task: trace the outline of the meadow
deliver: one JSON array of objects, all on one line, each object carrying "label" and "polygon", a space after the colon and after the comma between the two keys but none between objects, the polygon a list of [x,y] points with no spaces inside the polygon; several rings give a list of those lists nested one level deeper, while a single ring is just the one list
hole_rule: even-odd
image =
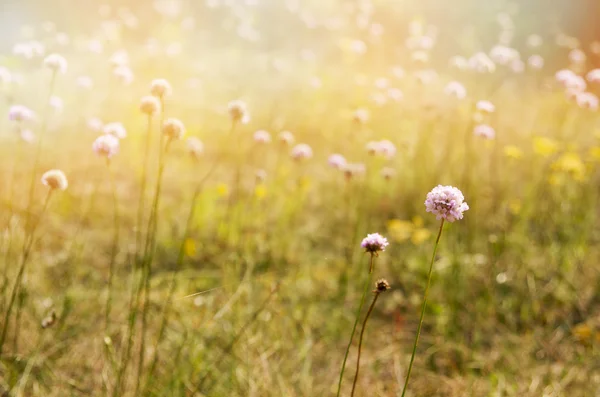
[{"label": "meadow", "polygon": [[[218,1],[194,2],[157,0],[139,8],[93,4],[86,18],[70,26],[35,18],[17,33],[18,38],[0,58],[0,228],[0,394],[8,396],[481,396],[600,396],[600,205],[599,42],[585,42],[558,29],[531,30],[514,6],[496,10],[471,26],[435,26],[426,16],[387,1]],[[429,202],[438,185],[460,188],[467,206],[453,208],[455,201]],[[407,377],[417,331],[421,332],[408,382]],[[360,376],[355,376],[360,343]]]}]

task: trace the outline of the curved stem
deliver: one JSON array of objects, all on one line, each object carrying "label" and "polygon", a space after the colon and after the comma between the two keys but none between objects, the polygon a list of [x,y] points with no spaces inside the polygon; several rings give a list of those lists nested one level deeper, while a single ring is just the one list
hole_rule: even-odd
[{"label": "curved stem", "polygon": [[146,186],[147,183],[148,165],[150,154],[152,126],[152,117],[148,116],[146,136],[145,142],[143,166],[143,170],[141,182],[139,202],[138,205],[137,224],[136,239],[136,252],[139,256],[139,250],[141,249],[142,233],[142,227],[144,215]]},{"label": "curved stem", "polygon": [[362,344],[363,338],[366,327],[367,322],[371,314],[379,295],[379,291],[375,291],[375,296],[372,303],[369,308],[362,326],[362,328],[359,340],[358,351],[356,370],[351,393],[351,397],[354,396],[356,386],[358,378],[359,373]]},{"label": "curved stem", "polygon": [[206,174],[198,183],[194,192],[189,211],[185,229],[179,251],[175,270],[172,276],[167,298],[163,311],[161,323],[156,341],[154,347],[154,355],[149,368],[145,384],[142,390],[142,395],[144,395],[150,385],[159,357],[159,353],[158,349],[166,330],[173,299],[177,283],[176,277],[176,273],[182,266],[185,256],[185,251],[186,243],[192,229],[192,225],[198,200],[204,184],[212,174],[219,162],[217,158],[212,166]]},{"label": "curved stem", "polygon": [[346,350],[342,366],[340,373],[338,384],[338,390],[336,396],[339,397],[340,395],[342,382],[346,364],[352,342],[356,329],[365,299],[371,283],[372,276],[372,272],[374,265],[374,253],[371,253],[370,260],[370,266],[369,264],[370,271],[365,284],[363,293],[361,299],[360,304],[357,310],[354,324],[352,330],[350,338]]},{"label": "curved stem", "polygon": [[42,211],[37,219],[25,241],[22,258],[15,282],[10,297],[6,312],[4,318],[2,329],[0,336],[0,356],[2,355],[2,351],[5,340],[12,311],[15,302],[16,296],[22,281],[23,276],[35,237],[35,232],[48,206],[53,190],[50,189],[45,199]]},{"label": "curved stem", "polygon": [[110,160],[107,160],[107,167],[109,172],[114,210],[114,233],[111,254],[109,265],[108,294],[105,309],[105,333],[108,333],[109,321],[112,303],[112,287],[114,275],[114,268],[118,252],[119,236],[120,232],[119,227],[119,220],[118,201],[116,189],[116,183],[114,173],[110,166]]},{"label": "curved stem", "polygon": [[437,249],[439,244],[440,238],[442,234],[444,222],[444,219],[442,219],[439,230],[434,247],[429,270],[428,274],[428,278],[423,301],[420,318],[414,343],[410,362],[402,393],[402,397],[404,397],[406,392],[414,360],[422,326],[425,312],[431,279],[433,266]]}]

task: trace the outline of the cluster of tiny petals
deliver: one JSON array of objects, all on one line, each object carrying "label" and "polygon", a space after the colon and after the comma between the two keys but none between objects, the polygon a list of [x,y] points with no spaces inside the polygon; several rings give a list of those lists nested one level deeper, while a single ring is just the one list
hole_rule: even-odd
[{"label": "cluster of tiny petals", "polygon": [[302,143],[299,144],[295,146],[294,146],[291,152],[291,156],[294,160],[298,160],[299,161],[309,159],[313,156],[313,152],[311,147],[309,145]]},{"label": "cluster of tiny petals", "polygon": [[451,81],[453,82],[448,83],[444,90],[445,94],[451,97],[458,99],[463,99],[466,97],[467,93],[466,88],[460,82],[456,81]]},{"label": "cluster of tiny petals", "polygon": [[544,59],[541,55],[534,54],[529,57],[527,62],[530,68],[538,70],[543,68],[545,63]]},{"label": "cluster of tiny petals", "polygon": [[588,92],[577,92],[575,95],[575,99],[579,107],[590,110],[594,111],[598,109],[599,103],[599,99],[595,94]]},{"label": "cluster of tiny petals", "polygon": [[295,139],[294,135],[289,131],[283,131],[279,134],[279,138],[278,136],[280,142],[285,145],[291,145],[294,143]]},{"label": "cluster of tiny petals", "polygon": [[359,108],[354,112],[353,119],[356,123],[363,124],[364,124],[369,121],[370,115],[370,114],[368,110],[363,108]]},{"label": "cluster of tiny petals", "polygon": [[250,116],[247,107],[246,103],[240,100],[235,100],[228,103],[228,111],[231,118],[234,122],[240,122],[243,124],[247,124],[250,120]]},{"label": "cluster of tiny petals", "polygon": [[366,252],[372,253],[376,253],[380,251],[385,251],[385,249],[389,244],[388,240],[384,237],[378,233],[368,234],[361,242],[361,247],[365,249]]},{"label": "cluster of tiny petals", "polygon": [[30,109],[24,106],[20,105],[14,105],[10,107],[8,114],[9,121],[23,122],[32,120],[35,116],[35,113]]},{"label": "cluster of tiny petals", "polygon": [[436,215],[438,220],[443,219],[449,222],[453,222],[463,218],[463,213],[469,209],[469,207],[465,201],[462,193],[457,187],[439,185],[428,193],[425,201],[426,211]]},{"label": "cluster of tiny petals", "polygon": [[253,134],[253,138],[255,142],[260,143],[264,143],[264,144],[272,142],[271,141],[271,137],[270,133],[265,130],[258,130]]},{"label": "cluster of tiny petals", "polygon": [[171,94],[172,89],[170,84],[167,80],[163,79],[156,79],[151,82],[150,91],[151,95],[158,98],[163,98]]},{"label": "cluster of tiny petals", "polygon": [[366,171],[366,166],[362,163],[346,163],[342,168],[342,170],[347,179],[351,179],[360,175],[364,174]]},{"label": "cluster of tiny petals", "polygon": [[47,186],[52,190],[56,190],[56,189],[65,191],[68,186],[68,181],[64,173],[60,170],[53,169],[48,171],[44,173],[41,179],[42,183]]},{"label": "cluster of tiny petals", "polygon": [[380,141],[371,141],[367,143],[366,148],[367,152],[372,155],[381,155],[389,159],[393,157],[396,153],[396,147],[391,141],[387,140],[382,140]]},{"label": "cluster of tiny petals", "polygon": [[204,146],[203,142],[199,139],[195,137],[191,137],[187,139],[187,147],[188,151],[194,158],[198,158],[204,151]]},{"label": "cluster of tiny petals", "polygon": [[67,71],[67,62],[65,58],[58,54],[50,54],[44,59],[43,63],[46,67],[55,72],[59,72],[63,74]]},{"label": "cluster of tiny petals", "polygon": [[476,103],[476,109],[481,112],[484,113],[490,114],[495,112],[495,105],[489,101],[485,100],[481,100]]},{"label": "cluster of tiny petals", "polygon": [[92,146],[93,151],[99,156],[108,158],[109,159],[118,153],[119,149],[120,141],[115,135],[105,134],[106,135],[99,136],[94,142]]},{"label": "cluster of tiny petals", "polygon": [[494,139],[495,137],[495,132],[494,128],[490,126],[485,124],[480,124],[482,125],[477,125],[474,129],[474,134],[477,136],[482,137],[488,139]]},{"label": "cluster of tiny petals", "polygon": [[142,97],[140,101],[140,111],[145,114],[149,115],[149,116],[154,114],[157,113],[160,108],[160,102],[157,98],[156,96],[148,95],[143,97]]},{"label": "cluster of tiny petals", "polygon": [[119,82],[120,82],[125,85],[128,85],[132,83],[134,79],[134,75],[133,72],[129,66],[125,65],[121,65],[116,67],[113,69],[113,74]]},{"label": "cluster of tiny petals", "polygon": [[331,154],[328,159],[328,163],[332,168],[337,169],[343,169],[347,163],[346,159],[340,154]]},{"label": "cluster of tiny petals", "polygon": [[185,132],[185,127],[183,123],[179,120],[174,118],[170,118],[165,121],[163,127],[163,133],[170,139],[180,139],[184,136]]},{"label": "cluster of tiny petals", "polygon": [[123,139],[127,136],[127,132],[125,128],[122,123],[118,122],[112,122],[104,125],[103,130],[104,134],[109,134],[114,136],[119,139]]},{"label": "cluster of tiny petals", "polygon": [[586,78],[590,83],[600,83],[600,69],[594,69],[587,73]]}]

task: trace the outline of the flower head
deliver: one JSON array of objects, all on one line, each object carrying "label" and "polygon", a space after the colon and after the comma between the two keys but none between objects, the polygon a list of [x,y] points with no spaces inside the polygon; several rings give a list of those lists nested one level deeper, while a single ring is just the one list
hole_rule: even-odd
[{"label": "flower head", "polygon": [[590,110],[597,110],[599,105],[599,99],[595,94],[587,92],[579,92],[576,96],[576,101],[579,107]]},{"label": "flower head", "polygon": [[432,191],[428,193],[425,201],[426,211],[435,214],[438,220],[443,219],[452,222],[463,218],[463,213],[469,209],[468,204],[464,201],[464,197],[461,191],[457,187],[437,185]]},{"label": "flower head", "polygon": [[158,98],[163,98],[171,94],[172,89],[170,84],[167,80],[163,79],[156,79],[151,82],[150,91],[151,95]]},{"label": "flower head", "polygon": [[106,134],[97,138],[94,142],[92,146],[93,151],[99,156],[105,157],[109,159],[118,153],[119,147],[120,142],[118,138],[113,135]]},{"label": "flower head", "polygon": [[271,142],[271,136],[268,131],[263,130],[259,130],[254,133],[253,138],[255,142],[260,143],[266,144]]},{"label": "flower head", "polygon": [[476,103],[476,108],[479,112],[487,114],[491,114],[495,112],[495,105],[489,101],[485,100],[481,100]]},{"label": "flower head", "polygon": [[178,119],[170,118],[165,121],[163,127],[163,133],[170,139],[181,139],[185,133],[185,127],[183,123]]},{"label": "flower head", "polygon": [[385,292],[391,288],[387,280],[383,279],[379,279],[375,284],[376,289],[372,292],[376,293],[380,293]]},{"label": "flower head", "polygon": [[544,66],[544,58],[539,55],[535,54],[533,55],[532,55],[528,58],[527,62],[530,68],[537,70],[542,69]]},{"label": "flower head", "polygon": [[481,125],[477,125],[474,129],[474,134],[477,136],[482,137],[488,139],[494,139],[495,137],[495,132],[494,128],[488,125],[482,124]]},{"label": "flower head", "polygon": [[134,76],[133,72],[129,66],[125,65],[120,65],[113,69],[113,74],[119,82],[125,85],[128,85],[132,83],[134,79]]},{"label": "flower head", "polygon": [[31,120],[35,117],[35,113],[30,109],[24,106],[20,105],[14,105],[9,108],[8,116],[9,120],[19,122],[23,122]]},{"label": "flower head", "polygon": [[247,107],[246,103],[240,100],[235,100],[228,103],[228,111],[231,118],[234,122],[240,122],[243,124],[247,124],[250,120],[250,116]]},{"label": "flower head", "polygon": [[64,191],[68,186],[68,182],[66,177],[64,173],[60,170],[53,169],[55,170],[50,170],[44,173],[41,179],[42,183],[47,186],[52,190],[58,189]]},{"label": "flower head", "polygon": [[150,116],[156,113],[157,113],[160,108],[160,103],[156,96],[152,96],[148,95],[141,98],[140,105],[140,111],[145,114]]},{"label": "flower head", "polygon": [[118,138],[119,139],[123,139],[127,136],[127,132],[125,128],[122,123],[118,122],[112,122],[104,125],[103,129],[103,133],[112,135]]},{"label": "flower head", "polygon": [[359,108],[354,112],[353,119],[354,122],[359,124],[363,124],[367,123],[370,117],[370,114],[368,110],[363,108]]},{"label": "flower head", "polygon": [[331,154],[328,159],[328,163],[332,168],[339,169],[343,169],[343,168],[347,163],[346,159],[340,154]]},{"label": "flower head", "polygon": [[42,64],[54,72],[59,72],[63,75],[67,69],[67,62],[65,58],[58,54],[49,54],[44,60]]},{"label": "flower head", "polygon": [[302,143],[297,145],[292,149],[291,155],[294,160],[298,160],[299,161],[307,159],[309,159],[313,156],[313,152],[311,147],[306,144]]},{"label": "flower head", "polygon": [[467,96],[467,92],[465,88],[461,83],[456,81],[451,81],[453,82],[448,83],[444,90],[445,94],[456,99],[463,99]]},{"label": "flower head", "polygon": [[203,153],[204,149],[204,145],[201,140],[195,137],[191,137],[187,139],[187,147],[188,151],[192,157],[197,158]]},{"label": "flower head", "polygon": [[362,163],[346,163],[342,168],[342,170],[346,178],[349,180],[353,178],[363,174],[366,172],[366,168],[364,164]]},{"label": "flower head", "polygon": [[295,139],[293,134],[289,131],[282,131],[279,135],[279,141],[284,145],[291,145],[294,143]]},{"label": "flower head", "polygon": [[361,247],[365,249],[365,251],[376,255],[379,251],[385,251],[385,249],[389,244],[387,239],[378,233],[373,233],[368,235],[361,241]]},{"label": "flower head", "polygon": [[87,120],[87,127],[92,131],[98,133],[102,132],[104,126],[103,121],[96,117],[92,117]]}]

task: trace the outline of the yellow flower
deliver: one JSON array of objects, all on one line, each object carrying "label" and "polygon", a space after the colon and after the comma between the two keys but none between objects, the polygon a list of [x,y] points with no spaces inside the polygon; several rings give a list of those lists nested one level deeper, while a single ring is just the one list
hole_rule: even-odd
[{"label": "yellow flower", "polygon": [[255,189],[255,196],[259,199],[261,199],[265,197],[267,193],[266,187],[263,185],[257,185]]},{"label": "yellow flower", "polygon": [[521,149],[517,147],[512,145],[509,145],[504,147],[504,154],[507,158],[514,159],[518,159],[522,158],[523,154],[522,150]]},{"label": "yellow flower", "polygon": [[309,178],[305,176],[301,176],[299,180],[299,187],[303,190],[308,190],[311,184],[310,178]]},{"label": "yellow flower", "polygon": [[596,146],[589,149],[589,154],[593,161],[600,161],[600,146]]},{"label": "yellow flower", "polygon": [[573,152],[568,152],[560,156],[552,165],[552,169],[556,171],[562,172],[571,176],[574,180],[578,181],[582,181],[585,179],[586,169],[585,165],[581,159],[580,159],[579,155]]},{"label": "yellow flower", "polygon": [[184,243],[184,252],[186,256],[193,256],[195,255],[197,251],[196,244],[194,240],[190,238],[187,238]]},{"label": "yellow flower", "polygon": [[559,186],[563,185],[565,181],[564,179],[564,175],[560,173],[553,172],[548,178],[548,183],[551,185],[555,186]]},{"label": "yellow flower", "polygon": [[424,222],[422,217],[417,215],[412,218],[412,223],[413,223],[415,227],[420,228],[424,225]]},{"label": "yellow flower", "polygon": [[517,215],[520,213],[522,206],[522,204],[520,200],[518,199],[513,199],[509,201],[508,206],[509,206],[509,210],[513,215]]},{"label": "yellow flower", "polygon": [[387,226],[388,230],[388,233],[393,240],[397,242],[401,242],[409,239],[410,238],[414,228],[413,223],[404,220],[394,219],[389,221]]},{"label": "yellow flower", "polygon": [[431,233],[430,230],[423,228],[418,228],[413,233],[411,238],[411,242],[415,245],[420,245],[426,241],[431,237]]},{"label": "yellow flower", "polygon": [[222,197],[226,196],[229,194],[229,190],[227,185],[222,183],[218,185],[217,186],[217,194]]},{"label": "yellow flower", "polygon": [[552,155],[556,153],[559,149],[559,144],[554,140],[550,138],[542,137],[535,137],[533,143],[535,153],[543,157],[547,157]]}]

